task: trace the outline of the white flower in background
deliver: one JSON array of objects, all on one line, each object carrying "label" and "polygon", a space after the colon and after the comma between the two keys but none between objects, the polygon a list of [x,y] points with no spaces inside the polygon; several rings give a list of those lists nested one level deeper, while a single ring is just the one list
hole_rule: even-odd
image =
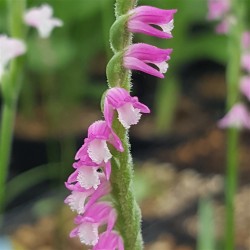
[{"label": "white flower in background", "polygon": [[49,37],[52,31],[55,27],[61,27],[63,24],[62,20],[55,18],[52,17],[53,13],[53,11],[52,7],[46,4],[45,4],[40,7],[34,8],[27,10],[24,16],[24,20],[27,25],[37,28],[40,37],[45,38]]},{"label": "white flower in background", "polygon": [[12,59],[25,53],[26,51],[26,45],[21,40],[7,37],[6,35],[0,35],[0,81],[5,69],[5,68],[11,59]]}]

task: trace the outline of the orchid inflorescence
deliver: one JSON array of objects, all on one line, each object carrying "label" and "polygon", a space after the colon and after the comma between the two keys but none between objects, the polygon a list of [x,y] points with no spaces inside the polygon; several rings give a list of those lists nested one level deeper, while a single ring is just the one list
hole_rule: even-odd
[{"label": "orchid inflorescence", "polygon": [[[236,20],[230,13],[232,8],[230,0],[208,0],[208,11],[209,9],[208,18],[209,20],[213,20],[220,21],[216,28],[216,33],[227,34],[231,26],[235,24]],[[250,31],[246,31],[242,33],[241,52],[241,68],[244,73],[239,83],[239,89],[242,95],[246,97],[249,102],[250,100]],[[240,102],[236,102],[231,108],[227,114],[219,121],[218,125],[222,128],[234,127],[239,129],[244,128],[250,129],[250,114],[246,106]]]},{"label": "orchid inflorescence", "polygon": [[[77,152],[75,156],[75,162],[73,166],[75,170],[69,177],[65,185],[72,192],[65,200],[72,210],[78,213],[75,222],[77,226],[70,234],[71,237],[79,237],[80,241],[87,245],[93,246],[93,250],[109,249],[116,250],[114,249],[123,250],[126,246],[121,230],[114,229],[119,215],[117,210],[112,203],[104,200],[106,196],[110,194],[112,187],[110,180],[112,177],[112,161],[115,157],[116,152],[125,153],[127,147],[124,142],[115,131],[114,126],[114,122],[119,123],[125,130],[129,129],[131,125],[137,124],[141,117],[141,113],[150,113],[149,107],[139,102],[138,98],[130,95],[130,89],[124,82],[128,78],[120,79],[124,76],[129,75],[130,70],[138,70],[160,78],[163,78],[168,68],[167,62],[173,49],[161,49],[151,45],[142,43],[129,44],[123,48],[120,41],[110,45],[115,53],[113,60],[119,60],[113,65],[109,64],[107,75],[110,88],[105,93],[103,103],[103,110],[104,120],[96,121],[88,127],[88,135],[83,144]],[[117,28],[118,22],[118,32],[124,31],[130,33],[141,33],[161,38],[172,38],[171,30],[173,29],[173,16],[176,10],[164,10],[148,6],[141,6],[129,10],[124,14],[118,17],[113,29]],[[128,167],[126,166],[119,166],[122,168]]]},{"label": "orchid inflorescence", "polygon": [[[249,129],[250,129],[250,114],[248,110],[246,105],[242,102],[236,102],[231,108],[227,114],[219,121],[218,125],[222,128],[232,127],[240,129],[244,128]],[[241,66],[244,73],[240,80],[239,85],[239,89],[242,95],[249,101],[250,101],[250,32],[244,32],[242,36],[242,43]]]}]

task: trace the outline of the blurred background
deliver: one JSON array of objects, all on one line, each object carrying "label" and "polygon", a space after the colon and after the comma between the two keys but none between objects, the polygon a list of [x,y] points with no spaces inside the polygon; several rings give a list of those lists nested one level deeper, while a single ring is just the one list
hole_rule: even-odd
[{"label": "blurred background", "polygon": [[[137,34],[133,37],[135,42],[147,42],[160,48],[174,48],[165,79],[161,80],[138,72],[133,72],[133,93],[152,110],[152,114],[143,116],[139,124],[131,128],[130,137],[135,167],[135,187],[143,216],[143,234],[147,250],[189,250],[198,249],[202,238],[212,243],[207,250],[222,250],[223,231],[225,152],[225,132],[217,128],[217,122],[225,113],[226,86],[225,81],[225,70],[227,58],[227,37],[214,32],[215,23],[207,21],[207,2],[203,0],[154,0],[153,6],[167,9],[176,8],[174,38],[169,40],[159,39]],[[100,102],[103,93],[107,88],[105,72],[106,65],[112,54],[109,44],[109,29],[114,21],[114,0],[54,0],[45,2],[54,7],[54,16],[63,20],[65,26],[54,30],[49,39],[40,39],[35,29],[27,29],[27,43],[28,51],[26,55],[25,74],[16,118],[15,131],[7,189],[7,207],[1,234],[1,244],[12,244],[12,248],[0,247],[4,250],[12,249],[39,250],[72,250],[85,249],[80,244],[78,239],[69,239],[68,234],[73,227],[73,214],[62,202],[68,194],[64,187],[64,183],[71,172],[75,152],[81,145],[86,135],[88,126],[96,120],[101,119]],[[239,187],[236,199],[236,239],[237,249],[250,250],[250,184],[250,160],[249,153],[250,147],[249,132],[243,131],[241,135],[240,152],[240,170]],[[8,34],[8,22],[6,1],[0,0],[0,34]],[[45,1],[31,0],[27,2],[29,8],[41,5]],[[151,0],[140,0],[139,5],[153,4]]]}]

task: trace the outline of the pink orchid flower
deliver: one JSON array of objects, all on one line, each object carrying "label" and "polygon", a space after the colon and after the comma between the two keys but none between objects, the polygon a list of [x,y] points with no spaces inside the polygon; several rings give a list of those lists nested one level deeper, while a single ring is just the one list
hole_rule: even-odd
[{"label": "pink orchid flower", "polygon": [[250,49],[250,32],[248,31],[247,31],[243,33],[242,38],[242,45],[243,49]]},{"label": "pink orchid flower", "polygon": [[249,113],[244,105],[240,103],[236,103],[231,109],[218,123],[219,127],[224,128],[235,128],[240,129],[245,128],[250,129],[250,117]]},{"label": "pink orchid flower", "polygon": [[45,4],[40,7],[27,10],[24,17],[24,20],[26,24],[31,26],[37,28],[40,37],[44,38],[48,38],[55,27],[60,27],[64,24],[63,23],[60,19],[52,17],[53,13],[53,10],[51,6],[47,4]]},{"label": "pink orchid flower", "polygon": [[70,232],[70,237],[79,237],[81,242],[87,245],[96,245],[99,239],[98,232],[98,230],[99,226],[107,224],[113,224],[116,219],[116,213],[115,211],[109,203],[105,202],[97,202],[99,203],[95,203],[87,209],[83,215],[79,215],[75,218],[75,222],[78,226]]},{"label": "pink orchid flower", "polygon": [[[139,44],[133,44],[128,47],[124,55],[124,67],[131,70],[138,70],[149,74],[160,78],[164,78],[163,72],[164,73],[166,73],[168,68],[168,64],[165,62],[170,59],[170,55],[172,51],[172,49],[161,49],[154,46],[142,43],[137,43]],[[149,65],[147,64],[152,64],[156,66],[158,70]]]},{"label": "pink orchid flower", "polygon": [[241,62],[242,68],[246,70],[248,72],[250,72],[250,53],[246,53],[248,52],[244,53],[243,54],[241,58]]},{"label": "pink orchid flower", "polygon": [[93,250],[116,250],[116,249],[120,250],[124,250],[124,248],[123,241],[121,237],[117,232],[113,231],[107,231],[101,234],[100,235],[98,243],[93,247]]},{"label": "pink orchid flower", "polygon": [[216,20],[221,19],[227,14],[231,7],[230,0],[209,0],[208,3],[208,7],[209,11],[208,15],[208,19],[212,20]]},{"label": "pink orchid flower", "polygon": [[[173,16],[176,12],[178,10],[165,10],[149,6],[140,6],[130,11],[129,14],[131,15],[128,22],[128,28],[130,32],[147,34],[148,35],[154,36],[162,38],[171,38],[172,36],[171,32],[174,27],[173,22]],[[160,27],[162,29],[160,30],[151,25],[156,25]]]},{"label": "pink orchid flower", "polygon": [[78,151],[76,154],[75,158],[76,160],[80,159],[81,160],[86,158],[86,155],[88,155],[94,163],[100,164],[104,163],[108,163],[112,156],[107,145],[107,141],[108,142],[114,146],[117,150],[121,152],[124,150],[120,139],[107,124],[106,121],[104,121],[100,120],[95,122],[89,127],[88,132],[88,136],[85,140],[83,145]]},{"label": "pink orchid flower", "polygon": [[245,76],[241,78],[240,85],[240,89],[242,93],[243,94],[247,97],[250,102],[250,76]]},{"label": "pink orchid flower", "polygon": [[104,105],[104,115],[105,119],[107,122],[108,126],[112,126],[114,111],[117,110],[118,114],[118,118],[122,125],[127,129],[132,125],[137,124],[140,119],[141,115],[141,113],[150,113],[150,112],[149,108],[145,105],[139,102],[137,97],[134,97],[130,96],[129,92],[123,88],[116,87],[108,90],[106,94]]},{"label": "pink orchid flower", "polygon": [[[72,191],[72,192],[64,201],[65,203],[69,205],[72,211],[76,211],[78,214],[82,214],[93,204],[99,199],[109,193],[111,189],[110,184],[106,179],[102,178],[101,183],[96,190],[93,188],[87,189],[83,188],[78,184],[80,183],[71,184],[68,182],[65,183],[65,185],[68,189]],[[88,201],[86,205],[85,204],[87,199],[88,199]]]},{"label": "pink orchid flower", "polygon": [[0,35],[0,81],[5,69],[5,68],[8,64],[10,60],[14,59],[14,58],[24,54],[26,51],[26,45],[22,41],[18,39],[10,38],[4,35]]}]

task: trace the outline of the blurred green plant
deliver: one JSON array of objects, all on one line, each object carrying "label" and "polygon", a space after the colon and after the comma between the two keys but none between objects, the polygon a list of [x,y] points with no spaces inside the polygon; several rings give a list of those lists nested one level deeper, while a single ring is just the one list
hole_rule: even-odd
[{"label": "blurred green plant", "polygon": [[214,217],[212,200],[208,197],[205,197],[200,199],[199,203],[198,212],[198,227],[197,246],[197,250],[216,250],[215,233]]},{"label": "blurred green plant", "polygon": [[[38,114],[37,110],[43,110],[44,114],[40,114],[48,121],[51,132],[47,135],[48,155],[49,163],[47,168],[43,168],[38,167],[24,173],[17,179],[27,175],[31,181],[26,185],[14,179],[9,181],[12,185],[11,190],[15,193],[36,184],[49,175],[55,183],[54,175],[60,179],[61,184],[67,175],[67,168],[60,168],[59,170],[53,166],[53,162],[58,162],[58,160],[71,165],[74,152],[75,142],[74,135],[58,138],[60,148],[58,151],[58,143],[54,143],[50,138],[57,129],[63,122],[60,118],[65,113],[70,112],[72,107],[88,102],[94,103],[96,99],[100,97],[106,86],[98,83],[105,79],[105,63],[102,58],[109,58],[110,50],[107,37],[111,25],[114,19],[113,8],[114,0],[102,0],[102,4],[98,1],[87,0],[83,1],[79,1],[74,4],[66,0],[47,1],[53,7],[56,16],[60,17],[64,22],[63,28],[53,31],[53,35],[48,39],[44,40],[39,38],[35,29],[30,29],[27,38],[27,46],[28,50],[26,59],[25,74],[26,78],[22,85],[18,107],[18,112],[28,119],[33,117]],[[5,33],[12,36],[8,31],[7,4],[6,0],[0,0],[0,33]],[[44,1],[30,1],[27,1],[27,8],[42,5]],[[3,146],[5,157],[9,158],[10,151],[10,147]],[[22,19],[22,14],[20,14],[20,25],[24,25]],[[1,179],[6,179],[7,171],[5,176],[3,174]],[[14,122],[15,112],[13,112],[12,121]],[[4,126],[11,128],[13,126]]]},{"label": "blurred green plant", "polygon": [[[23,58],[22,56],[12,60],[8,73],[4,74],[4,75],[1,81],[1,95],[3,98],[3,103],[1,116],[0,135],[0,216],[3,211],[5,207],[6,189],[6,181],[8,174],[13,134],[15,117],[17,107],[17,103],[22,83]],[[8,0],[8,16],[9,24],[8,26],[11,37],[22,39],[24,39],[26,32],[25,26],[22,21],[22,17],[26,6],[26,0],[21,0],[15,3],[14,0]]]}]

